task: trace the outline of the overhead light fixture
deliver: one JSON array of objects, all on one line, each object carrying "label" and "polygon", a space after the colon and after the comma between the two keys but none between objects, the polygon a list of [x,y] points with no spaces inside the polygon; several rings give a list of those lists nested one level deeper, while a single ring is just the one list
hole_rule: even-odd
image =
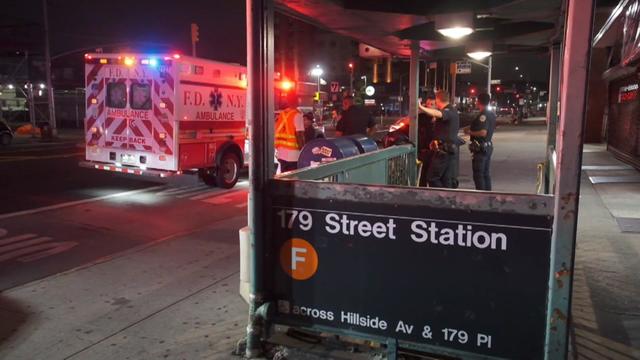
[{"label": "overhead light fixture", "polygon": [[465,12],[461,13],[457,13],[437,16],[435,22],[436,30],[444,36],[453,39],[459,39],[468,35],[474,32],[474,27],[473,22],[474,18],[472,12]]},{"label": "overhead light fixture", "polygon": [[468,56],[476,60],[481,60],[486,58],[492,55],[492,51],[493,43],[486,41],[476,42],[470,44],[466,46],[466,51]]},{"label": "overhead light fixture", "polygon": [[492,53],[488,51],[476,51],[478,52],[473,52],[467,53],[468,56],[476,60],[481,60],[486,58],[492,55]]}]

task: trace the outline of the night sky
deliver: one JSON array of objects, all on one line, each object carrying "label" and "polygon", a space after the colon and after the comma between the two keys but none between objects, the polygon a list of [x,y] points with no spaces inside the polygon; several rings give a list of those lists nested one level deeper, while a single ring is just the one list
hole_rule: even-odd
[{"label": "night sky", "polygon": [[[147,0],[125,1],[49,0],[52,55],[56,55],[70,50],[133,42],[144,51],[178,51],[186,54],[190,54],[190,25],[193,21],[200,26],[200,41],[198,45],[198,56],[228,62],[246,64],[245,0],[196,0],[174,1]],[[519,66],[527,81],[547,82],[548,76],[548,55],[499,55],[494,58],[493,78],[505,81],[519,80],[519,73],[514,70],[515,65]],[[38,0],[3,0],[3,10],[0,14],[0,25],[20,23],[40,23],[42,16],[42,2]],[[470,77],[469,81],[480,80],[487,75],[484,69],[474,67],[474,76]],[[87,50],[80,50],[79,55]]]}]

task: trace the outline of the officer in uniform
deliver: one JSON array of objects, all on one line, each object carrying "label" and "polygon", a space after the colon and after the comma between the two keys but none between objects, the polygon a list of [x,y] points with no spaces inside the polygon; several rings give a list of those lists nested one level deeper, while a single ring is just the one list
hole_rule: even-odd
[{"label": "officer in uniform", "polygon": [[492,138],[496,125],[496,115],[487,109],[490,101],[490,96],[486,93],[478,94],[478,105],[480,113],[471,123],[468,131],[470,135],[470,141],[469,148],[472,154],[472,161],[473,177],[476,190],[492,191],[490,172],[490,165],[493,148]]},{"label": "officer in uniform", "polygon": [[431,163],[427,172],[427,180],[429,187],[448,188],[454,188],[457,181],[452,175],[458,173],[457,169],[456,154],[458,149],[457,142],[457,135],[459,128],[459,118],[457,110],[450,104],[450,100],[448,92],[442,91],[437,91],[435,101],[436,109],[429,108],[419,104],[419,110],[434,118],[433,136],[434,138],[430,144],[430,148],[432,155]]},{"label": "officer in uniform", "polygon": [[[427,172],[429,168],[433,154],[429,149],[429,146],[433,139],[433,118],[425,113],[421,112],[418,115],[418,158],[422,163],[419,186],[422,187],[427,187]],[[423,104],[422,98],[418,101],[427,108],[436,108],[435,103],[435,94],[432,92],[426,94],[426,99]]]}]

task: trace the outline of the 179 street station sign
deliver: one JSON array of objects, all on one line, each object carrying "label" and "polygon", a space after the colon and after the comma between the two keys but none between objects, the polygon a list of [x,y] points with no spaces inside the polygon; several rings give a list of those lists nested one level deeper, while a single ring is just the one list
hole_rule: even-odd
[{"label": "179 street station sign", "polygon": [[547,216],[524,215],[463,210],[426,208],[419,205],[373,204],[351,201],[288,198],[275,196],[273,200],[271,214],[273,267],[270,287],[277,305],[275,323],[310,327],[318,325],[438,347],[497,357],[515,359],[543,359],[552,218]]}]

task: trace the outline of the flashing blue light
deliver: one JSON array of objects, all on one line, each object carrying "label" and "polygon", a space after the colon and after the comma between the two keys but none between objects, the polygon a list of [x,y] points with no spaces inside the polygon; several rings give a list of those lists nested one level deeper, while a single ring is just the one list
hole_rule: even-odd
[{"label": "flashing blue light", "polygon": [[156,67],[158,64],[158,60],[155,58],[150,58],[149,61],[149,65],[152,67]]}]

